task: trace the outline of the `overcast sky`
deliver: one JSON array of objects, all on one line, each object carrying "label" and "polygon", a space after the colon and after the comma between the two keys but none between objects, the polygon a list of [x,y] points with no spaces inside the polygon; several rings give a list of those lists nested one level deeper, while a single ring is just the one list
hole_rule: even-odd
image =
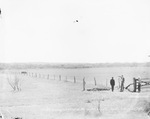
[{"label": "overcast sky", "polygon": [[145,62],[150,61],[149,55],[150,55],[150,0],[4,0],[2,6],[0,6],[2,10],[2,15],[0,21],[0,62],[52,62],[56,63],[59,62],[76,63],[80,62],[87,63],[112,62]]}]

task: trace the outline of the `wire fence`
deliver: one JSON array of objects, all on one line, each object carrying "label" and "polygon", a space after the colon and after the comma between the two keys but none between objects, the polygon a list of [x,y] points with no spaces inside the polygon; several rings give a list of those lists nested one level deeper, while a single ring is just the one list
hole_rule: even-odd
[{"label": "wire fence", "polygon": [[[76,84],[82,84],[83,88],[84,91],[86,86],[86,88],[91,87],[89,88],[94,87],[98,87],[110,89],[109,79],[108,81],[108,79],[102,80],[104,81],[99,80],[99,78],[92,76],[83,76],[67,75],[57,74],[43,73],[37,72],[21,71],[10,71],[6,73],[10,74],[17,75],[24,79],[26,78],[24,77],[29,78],[38,79],[42,80],[46,79],[47,80],[53,80],[65,82],[70,82]],[[150,89],[150,78],[141,78],[141,86],[142,84],[141,88],[142,90],[145,89]],[[131,90],[133,90],[134,93],[135,92],[137,91],[134,91],[135,90],[137,86],[136,87],[136,83],[133,82],[127,86],[125,86],[126,90],[130,85]],[[118,79],[118,88],[117,86],[115,87],[119,89],[120,82]]]},{"label": "wire fence", "polygon": [[77,76],[69,75],[65,75],[59,74],[61,75],[55,74],[51,75],[53,74],[43,73],[35,72],[19,71],[10,71],[6,73],[8,74],[17,75],[21,78],[25,79],[25,77],[27,78],[31,78],[37,80],[35,79],[48,80],[53,80],[65,82],[68,82],[76,84],[82,84],[82,89],[85,90],[85,86],[87,88],[95,88],[93,87],[105,88],[109,89],[108,80],[106,80],[100,83],[98,82],[96,77],[90,76]]}]

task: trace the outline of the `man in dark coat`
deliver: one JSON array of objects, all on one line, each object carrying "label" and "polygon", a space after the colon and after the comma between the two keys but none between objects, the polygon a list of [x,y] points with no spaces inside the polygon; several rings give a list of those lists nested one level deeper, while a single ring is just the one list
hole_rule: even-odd
[{"label": "man in dark coat", "polygon": [[110,81],[110,86],[111,84],[112,93],[114,91],[115,81],[113,77],[112,78]]}]

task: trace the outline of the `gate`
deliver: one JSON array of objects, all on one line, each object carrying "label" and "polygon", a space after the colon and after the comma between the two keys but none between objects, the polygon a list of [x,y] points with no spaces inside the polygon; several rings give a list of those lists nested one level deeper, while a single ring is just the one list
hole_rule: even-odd
[{"label": "gate", "polygon": [[[126,89],[131,92],[141,92],[141,90],[144,91],[150,91],[150,78],[140,78],[142,79],[138,78],[139,79],[133,78],[133,83],[132,83],[125,87],[125,89]],[[133,89],[132,87],[133,90],[131,90],[131,86],[133,86]]]}]

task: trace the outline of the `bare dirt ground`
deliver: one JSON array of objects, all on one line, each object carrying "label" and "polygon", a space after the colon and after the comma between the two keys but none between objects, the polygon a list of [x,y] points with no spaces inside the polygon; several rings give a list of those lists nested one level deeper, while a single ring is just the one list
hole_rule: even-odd
[{"label": "bare dirt ground", "polygon": [[24,119],[71,119],[69,118],[76,119],[132,119],[134,118],[139,119],[146,119],[150,118],[147,114],[143,112],[143,108],[139,102],[150,99],[148,93],[133,93],[125,91],[126,92],[120,92],[116,89],[114,92],[108,91],[82,91],[82,84],[78,83],[74,84],[74,83],[55,80],[49,79],[44,79],[32,78],[23,76],[21,80],[21,92],[14,92],[8,83],[6,78],[6,74],[1,74],[0,77],[0,108],[4,119],[8,119],[12,117],[21,117]]}]

